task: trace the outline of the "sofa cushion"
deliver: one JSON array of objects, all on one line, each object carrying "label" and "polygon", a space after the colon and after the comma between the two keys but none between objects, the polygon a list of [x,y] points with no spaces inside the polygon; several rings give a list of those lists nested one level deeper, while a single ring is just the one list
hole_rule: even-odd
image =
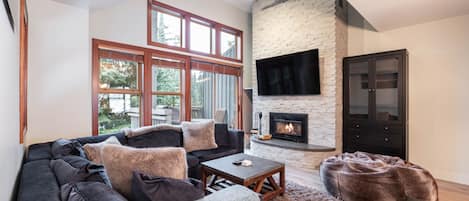
[{"label": "sofa cushion", "polygon": [[215,136],[216,144],[219,146],[230,146],[230,138],[229,136],[227,124],[215,124]]},{"label": "sofa cushion", "polygon": [[75,139],[80,142],[83,145],[90,143],[98,143],[104,141],[109,138],[109,137],[114,136],[118,139],[121,144],[126,145],[127,143],[127,139],[124,133],[125,132],[119,132],[117,133],[104,135],[85,137]]},{"label": "sofa cushion", "polygon": [[19,191],[18,196],[18,201],[60,201],[60,189],[55,176],[52,170],[49,166],[49,160],[37,160],[28,162],[23,165],[20,181]]},{"label": "sofa cushion", "polygon": [[229,147],[223,146],[225,147],[219,147],[215,149],[206,150],[196,151],[191,152],[190,155],[196,156],[200,161],[201,162],[207,161],[230,155],[237,153],[237,150],[230,147]]},{"label": "sofa cushion", "polygon": [[182,180],[170,178],[154,176],[150,176],[142,173],[134,172],[132,178],[132,200],[141,201],[192,201],[204,197],[204,191],[196,186],[188,180]]},{"label": "sofa cushion", "polygon": [[128,140],[128,145],[133,147],[140,148],[163,147],[182,147],[182,132],[180,127],[173,126],[167,125],[161,125],[157,126],[145,127],[133,130],[125,130]]},{"label": "sofa cushion", "polygon": [[65,156],[61,158],[63,160],[68,163],[73,167],[76,168],[80,168],[85,166],[92,162],[87,159],[88,158],[78,156],[70,155],[69,156]]},{"label": "sofa cushion", "polygon": [[110,136],[110,137],[103,141],[98,143],[89,143],[84,146],[84,148],[87,158],[97,164],[102,164],[102,157],[101,153],[102,149],[105,144],[110,144],[121,145],[119,140],[114,136]]},{"label": "sofa cushion", "polygon": [[208,120],[210,121],[196,122],[182,122],[181,126],[183,131],[183,141],[184,147],[188,153],[189,152],[200,150],[206,150],[213,149],[218,147],[215,141],[214,120]]},{"label": "sofa cushion", "polygon": [[83,148],[80,143],[76,140],[59,139],[55,141],[54,141],[51,146],[51,154],[54,159],[56,159],[69,155],[74,155],[86,157],[85,156]]},{"label": "sofa cushion", "polygon": [[198,165],[200,161],[199,161],[198,157],[195,156],[190,154],[186,154],[187,164],[188,164],[188,168],[195,167]]},{"label": "sofa cushion", "polygon": [[61,200],[64,201],[126,201],[128,200],[108,186],[102,183],[96,182],[79,182],[77,183],[72,183],[66,184],[61,187]]},{"label": "sofa cushion", "polygon": [[155,176],[163,176],[178,179],[187,179],[187,168],[186,153],[183,148],[168,147],[162,148],[148,148],[138,149],[130,147],[113,145],[104,145],[102,152],[102,156],[103,162],[114,189],[115,189],[126,197],[130,197],[132,172],[136,171]]},{"label": "sofa cushion", "polygon": [[42,143],[38,144],[30,145],[28,149],[28,154],[27,158],[25,162],[33,161],[38,160],[46,159],[50,159],[52,158],[51,151],[51,144],[53,143],[48,142],[46,143]]},{"label": "sofa cushion", "polygon": [[90,163],[80,168],[74,168],[68,163],[61,159],[56,160],[51,160],[50,165],[55,174],[60,186],[65,185],[63,184],[78,182],[87,181],[104,183],[111,186],[111,184],[103,166]]}]

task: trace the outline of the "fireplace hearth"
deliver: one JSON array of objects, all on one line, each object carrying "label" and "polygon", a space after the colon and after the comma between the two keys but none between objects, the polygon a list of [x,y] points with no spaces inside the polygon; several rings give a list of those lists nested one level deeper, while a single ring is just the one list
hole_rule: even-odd
[{"label": "fireplace hearth", "polygon": [[278,139],[296,142],[299,143],[308,143],[308,114],[280,113],[273,113],[271,112],[269,116],[270,124],[270,132],[273,138]]}]

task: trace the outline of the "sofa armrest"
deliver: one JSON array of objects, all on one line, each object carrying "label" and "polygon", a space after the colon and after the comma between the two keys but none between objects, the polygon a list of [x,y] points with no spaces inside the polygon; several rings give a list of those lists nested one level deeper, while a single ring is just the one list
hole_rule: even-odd
[{"label": "sofa armrest", "polygon": [[233,149],[235,149],[240,153],[244,152],[244,131],[241,130],[229,129],[228,132],[230,140],[230,144]]},{"label": "sofa armrest", "polygon": [[196,188],[202,191],[205,191],[203,184],[200,180],[193,178],[188,178],[186,181],[190,183]]},{"label": "sofa armrest", "polygon": [[258,194],[251,190],[243,186],[239,185],[235,185],[229,187],[213,193],[201,199],[197,200],[198,201],[221,201],[219,200],[228,201],[260,201],[260,199],[259,194]]}]

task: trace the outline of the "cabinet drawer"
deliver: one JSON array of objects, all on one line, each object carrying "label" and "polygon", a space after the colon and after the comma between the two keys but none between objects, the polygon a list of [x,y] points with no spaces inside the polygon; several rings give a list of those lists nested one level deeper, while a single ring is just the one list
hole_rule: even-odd
[{"label": "cabinet drawer", "polygon": [[402,135],[403,133],[403,127],[399,125],[394,125],[382,124],[378,124],[376,128],[376,133],[379,134],[385,134],[398,135]]},{"label": "cabinet drawer", "polygon": [[346,125],[347,128],[352,129],[364,129],[366,127],[366,123],[365,122],[355,121],[350,121],[352,122],[348,122]]},{"label": "cabinet drawer", "polygon": [[403,143],[403,139],[402,135],[379,135],[378,139],[377,140],[378,144],[382,144],[385,147],[394,148],[398,148],[402,147]]}]

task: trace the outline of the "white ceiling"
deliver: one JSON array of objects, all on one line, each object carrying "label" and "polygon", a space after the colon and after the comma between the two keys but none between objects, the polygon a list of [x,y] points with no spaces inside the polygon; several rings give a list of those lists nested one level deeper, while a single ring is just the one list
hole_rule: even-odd
[{"label": "white ceiling", "polygon": [[256,1],[254,0],[223,0],[223,1],[236,7],[246,12],[251,12],[252,6],[252,4]]},{"label": "white ceiling", "polygon": [[378,31],[384,31],[398,28],[432,21],[461,15],[469,14],[469,0],[348,0],[351,5]]},{"label": "white ceiling", "polygon": [[75,6],[86,8],[94,9],[98,8],[102,8],[110,5],[124,1],[125,0],[54,0],[54,1]]}]

